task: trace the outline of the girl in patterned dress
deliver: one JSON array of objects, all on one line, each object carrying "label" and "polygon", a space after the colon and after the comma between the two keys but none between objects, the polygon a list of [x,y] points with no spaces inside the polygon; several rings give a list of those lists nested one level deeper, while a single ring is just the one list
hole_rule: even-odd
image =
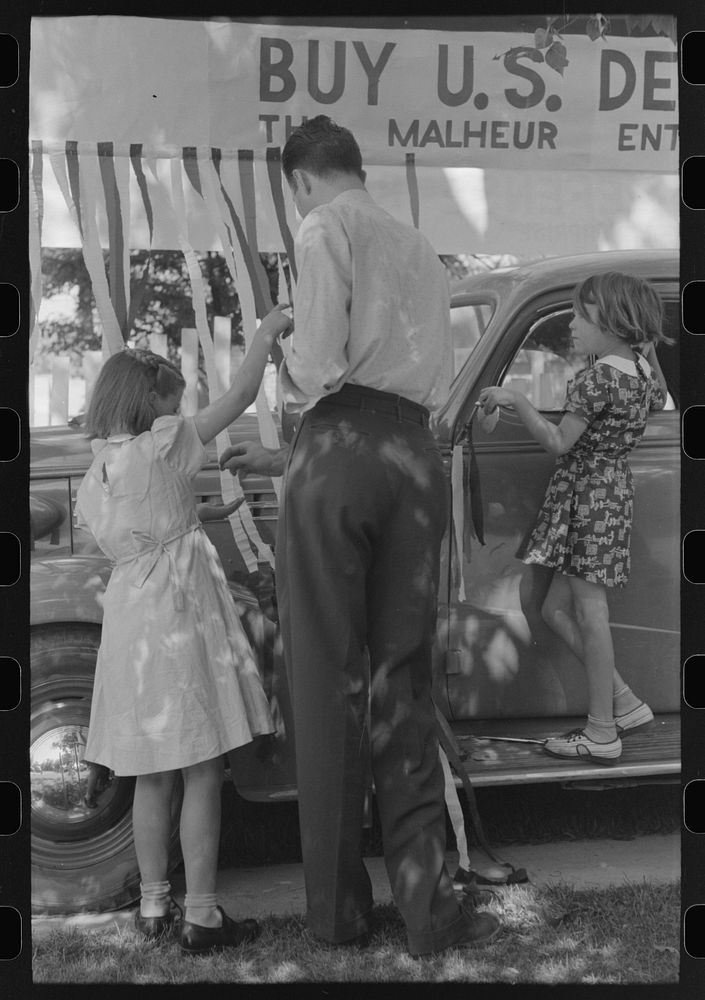
[{"label": "girl in patterned dress", "polygon": [[661,302],[651,284],[630,275],[612,272],[586,278],[575,290],[573,300],[574,315],[569,328],[578,351],[598,359],[569,383],[564,415],[558,426],[545,419],[520,391],[490,386],[479,394],[484,413],[489,414],[499,406],[511,406],[532,435],[544,449],[558,458],[533,530],[517,554],[525,563],[536,563],[554,570],[541,611],[543,619],[585,665],[588,685],[588,717],[586,726],[546,741],[543,749],[552,756],[614,764],[622,754],[621,737],[653,721],[652,710],[631,691],[615,668],[606,588],[624,586],[629,578],[633,488],[628,456],[643,434],[649,411],[664,407],[667,389],[654,347],[663,340]]},{"label": "girl in patterned dress", "polygon": [[134,919],[138,931],[148,939],[168,934],[174,922],[167,868],[172,817],[171,804],[177,776],[184,778],[180,832],[186,879],[186,910],[180,933],[181,948],[191,952],[240,944],[259,933],[255,920],[234,921],[215,903],[223,754],[275,729],[255,660],[238,616],[217,553],[201,528],[195,500],[193,480],[206,459],[205,445],[237,418],[256,396],[271,346],[292,322],[279,308],[264,317],[247,355],[227,392],[192,417],[177,415],[185,381],[176,367],[151,352],[126,349],[108,358],[95,385],[86,421],[95,457],[77,494],[77,521],[89,529],[114,566],[106,590],[86,752],[88,759],[121,775],[136,775],[133,809],[134,840],[141,880],[141,902]]}]

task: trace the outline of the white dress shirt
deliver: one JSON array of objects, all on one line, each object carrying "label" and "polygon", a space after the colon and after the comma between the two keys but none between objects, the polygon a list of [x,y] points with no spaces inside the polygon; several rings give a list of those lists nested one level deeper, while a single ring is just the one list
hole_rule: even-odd
[{"label": "white dress shirt", "polygon": [[280,368],[281,393],[287,412],[302,413],[346,382],[402,395],[435,411],[446,399],[451,377],[451,345],[448,283],[443,266],[428,240],[416,229],[398,221],[377,205],[365,189],[350,189],[306,214],[296,236],[295,245],[298,279],[294,297],[295,332],[284,344],[286,357]]}]

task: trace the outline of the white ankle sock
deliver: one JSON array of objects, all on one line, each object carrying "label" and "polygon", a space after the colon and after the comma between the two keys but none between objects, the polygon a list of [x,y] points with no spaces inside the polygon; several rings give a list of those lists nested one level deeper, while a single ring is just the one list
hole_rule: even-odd
[{"label": "white ankle sock", "polygon": [[585,734],[589,739],[599,743],[604,743],[613,742],[617,737],[615,725],[613,719],[605,720],[601,720],[588,715],[588,721],[584,729]]},{"label": "white ankle sock", "polygon": [[169,911],[170,905],[170,900],[171,886],[169,880],[164,882],[140,883],[141,898],[140,905],[140,912],[143,917],[157,917],[166,915]]},{"label": "white ankle sock", "polygon": [[222,919],[221,914],[217,908],[217,893],[189,893],[185,894],[185,920],[206,927],[218,927],[222,925]]},{"label": "white ankle sock", "polygon": [[613,693],[613,713],[615,717],[627,714],[640,704],[640,700],[633,692],[628,685],[624,685],[620,690]]}]

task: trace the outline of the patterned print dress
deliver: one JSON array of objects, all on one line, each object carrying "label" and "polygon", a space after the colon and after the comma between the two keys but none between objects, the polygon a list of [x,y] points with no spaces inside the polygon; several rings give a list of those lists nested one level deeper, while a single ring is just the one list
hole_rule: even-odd
[{"label": "patterned print dress", "polygon": [[641,357],[632,361],[610,354],[585,370],[569,383],[565,410],[587,420],[588,427],[569,451],[558,458],[534,527],[516,555],[526,563],[537,563],[608,587],[626,585],[630,571],[630,541],[633,513],[633,482],[628,456],[643,434],[649,411],[664,407],[665,397],[648,363]]}]

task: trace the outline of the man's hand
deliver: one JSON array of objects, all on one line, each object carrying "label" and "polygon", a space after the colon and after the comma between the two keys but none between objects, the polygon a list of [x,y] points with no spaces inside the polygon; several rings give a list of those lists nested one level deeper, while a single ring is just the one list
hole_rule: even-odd
[{"label": "man's hand", "polygon": [[245,441],[230,447],[223,452],[219,458],[219,466],[222,471],[226,469],[234,475],[241,473],[271,476],[278,476],[282,475],[288,451],[288,446],[281,449],[267,449],[257,442]]},{"label": "man's hand", "polygon": [[238,509],[245,500],[242,496],[227,504],[221,503],[205,503],[197,504],[197,514],[201,522],[226,519]]}]

